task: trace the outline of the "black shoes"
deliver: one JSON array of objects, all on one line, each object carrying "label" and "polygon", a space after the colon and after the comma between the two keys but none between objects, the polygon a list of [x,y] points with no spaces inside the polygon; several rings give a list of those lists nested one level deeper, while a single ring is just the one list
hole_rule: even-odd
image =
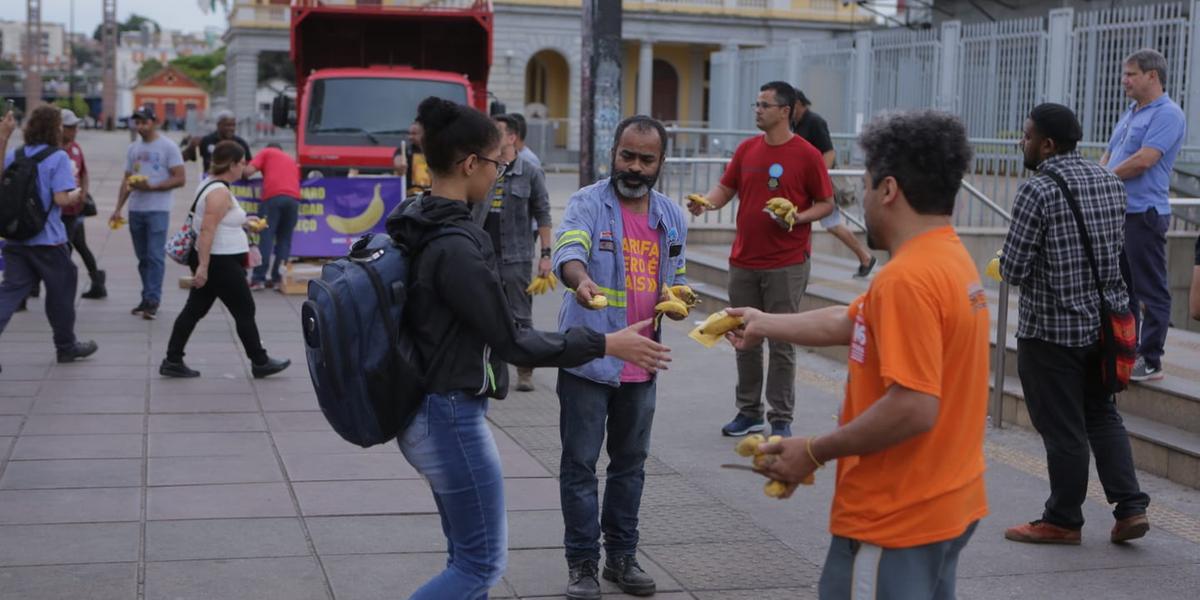
[{"label": "black shoes", "polygon": [[597,578],[597,569],[598,561],[592,560],[585,560],[569,566],[569,580],[565,596],[570,600],[600,600],[601,596],[599,582]]},{"label": "black shoes", "polygon": [[173,362],[165,358],[160,365],[159,374],[165,377],[180,378],[194,378],[200,376],[200,372],[187,367],[182,361],[177,362]]},{"label": "black shoes", "polygon": [[107,297],[106,286],[105,288],[106,276],[105,271],[100,270],[91,275],[91,285],[89,289],[80,296],[85,299],[102,299]]},{"label": "black shoes", "polygon": [[616,557],[608,556],[603,571],[603,578],[616,584],[624,593],[636,596],[648,596],[656,593],[656,583],[639,565],[635,555],[625,555]]},{"label": "black shoes", "polygon": [[266,362],[262,364],[252,364],[252,374],[254,378],[263,378],[273,374],[279,373],[289,367],[291,363],[289,359],[280,359],[268,358]]},{"label": "black shoes", "polygon": [[98,349],[98,345],[93,341],[77,342],[71,347],[65,350],[57,350],[57,363],[69,363],[79,359],[85,358],[95,353]]}]

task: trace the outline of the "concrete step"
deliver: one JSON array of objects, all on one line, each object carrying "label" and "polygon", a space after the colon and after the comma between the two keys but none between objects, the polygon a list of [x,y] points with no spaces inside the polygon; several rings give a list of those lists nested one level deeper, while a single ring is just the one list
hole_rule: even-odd
[{"label": "concrete step", "polygon": [[[1161,381],[1137,383],[1118,396],[1118,403],[1131,434],[1139,467],[1190,486],[1200,488],[1200,426],[1200,334],[1173,328],[1169,333],[1164,363],[1167,374]],[[870,279],[855,279],[851,275],[857,266],[857,261],[831,256],[815,255],[813,261],[807,292],[801,304],[803,310],[847,304],[866,291]],[[730,305],[726,288],[728,276],[728,246],[723,244],[695,244],[688,247],[688,277],[693,287],[703,298],[702,309],[715,312]],[[1016,369],[1017,294],[1013,292],[1010,297],[1005,333],[1005,420],[1029,427]],[[814,349],[819,354],[841,362],[846,359],[846,346]],[[994,346],[998,300],[997,290],[989,289],[989,301],[992,308],[992,337]]]}]

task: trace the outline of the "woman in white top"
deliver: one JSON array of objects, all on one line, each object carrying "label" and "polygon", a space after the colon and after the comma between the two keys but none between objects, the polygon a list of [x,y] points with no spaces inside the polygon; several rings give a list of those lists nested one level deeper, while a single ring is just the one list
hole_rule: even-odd
[{"label": "woman in white top", "polygon": [[257,217],[248,217],[229,189],[229,184],[240,179],[246,164],[244,150],[237,142],[227,141],[217,144],[213,151],[209,178],[202,182],[198,191],[193,222],[197,228],[197,240],[189,261],[194,276],[191,290],[185,306],[175,321],[166,356],[160,366],[160,374],[167,377],[198,377],[200,373],[186,366],[183,360],[185,346],[198,321],[206,315],[216,300],[220,299],[235,319],[237,333],[252,364],[252,376],[259,378],[280,372],[290,365],[290,360],[270,358],[263,347],[255,321],[255,305],[246,277],[249,242],[243,227],[256,225]]}]

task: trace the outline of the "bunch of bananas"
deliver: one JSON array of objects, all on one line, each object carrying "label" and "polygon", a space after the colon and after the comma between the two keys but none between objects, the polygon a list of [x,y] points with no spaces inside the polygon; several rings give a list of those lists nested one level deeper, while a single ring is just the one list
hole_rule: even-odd
[{"label": "bunch of bananas", "polygon": [[527,294],[534,295],[539,295],[557,289],[558,281],[555,275],[551,272],[545,276],[541,276],[535,277],[529,286],[525,290]]},{"label": "bunch of bananas", "polygon": [[796,223],[797,210],[794,204],[787,199],[782,197],[774,197],[769,200],[763,210],[766,213],[782,228],[790,232]]},{"label": "bunch of bananas", "polygon": [[985,274],[989,277],[1000,283],[1003,279],[1000,269],[1000,261],[1002,257],[1002,251],[997,251],[995,257],[990,260],[985,269]]},{"label": "bunch of bananas", "polygon": [[690,204],[697,204],[704,207],[706,209],[712,209],[716,207],[704,196],[698,193],[688,194],[687,199]]},{"label": "bunch of bananas", "polygon": [[723,310],[711,315],[689,333],[689,337],[708,348],[715,346],[722,338],[724,334],[741,326],[744,322],[742,318],[730,315]]},{"label": "bunch of bananas", "polygon": [[131,185],[140,182],[148,182],[148,176],[138,174],[134,174],[129,176],[126,180],[127,184]]},{"label": "bunch of bananas", "polygon": [[259,233],[267,229],[269,225],[266,217],[264,216],[248,223],[248,228],[254,232]]},{"label": "bunch of bananas", "polygon": [[[758,470],[766,467],[778,459],[778,455],[771,455],[765,454],[760,450],[760,446],[765,443],[776,444],[782,442],[782,436],[774,435],[767,438],[760,434],[753,434],[741,440],[735,447],[735,452],[739,455],[745,457],[752,457],[753,466]],[[764,485],[764,494],[769,497],[782,499],[787,491],[787,486],[783,481],[771,480]],[[811,474],[800,483],[806,485],[813,485],[814,478]]]},{"label": "bunch of bananas", "polygon": [[656,313],[665,315],[673,320],[682,320],[688,316],[690,309],[700,302],[698,296],[688,285],[678,285],[666,288],[665,292],[668,298],[655,306]]}]

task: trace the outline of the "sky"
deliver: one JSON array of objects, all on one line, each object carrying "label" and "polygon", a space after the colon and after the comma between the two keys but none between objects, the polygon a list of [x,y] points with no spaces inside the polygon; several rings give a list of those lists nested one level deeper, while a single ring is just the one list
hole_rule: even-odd
[{"label": "sky", "polygon": [[[219,2],[216,11],[206,15],[200,8],[198,0],[117,0],[118,21],[124,22],[132,12],[157,20],[164,29],[199,33],[209,26],[215,26],[224,29],[227,24],[226,15]],[[103,0],[42,0],[42,22],[57,22],[69,27],[71,12],[71,4],[74,4],[75,31],[91,34],[103,18]],[[0,0],[0,20],[26,21],[26,2],[22,0]]]}]

